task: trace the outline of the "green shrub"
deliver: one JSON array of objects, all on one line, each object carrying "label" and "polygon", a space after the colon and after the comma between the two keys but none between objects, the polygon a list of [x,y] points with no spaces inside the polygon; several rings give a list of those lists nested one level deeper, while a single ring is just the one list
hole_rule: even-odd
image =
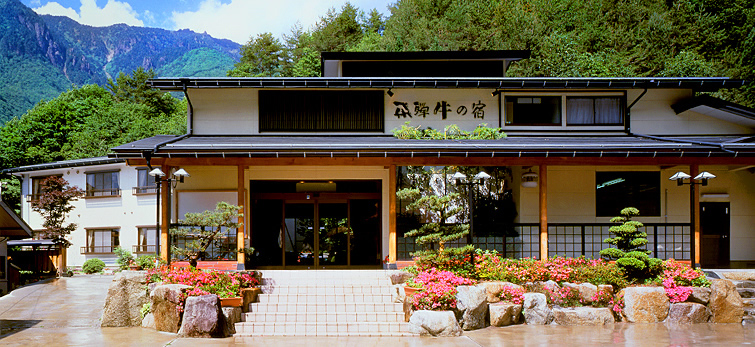
[{"label": "green shrub", "polygon": [[91,258],[93,259],[89,259],[83,264],[82,269],[85,273],[89,274],[101,272],[105,266],[105,264],[102,260],[95,258]]},{"label": "green shrub", "polygon": [[157,257],[153,255],[141,255],[136,258],[135,263],[140,267],[145,270],[154,268]]},{"label": "green shrub", "polygon": [[117,258],[116,262],[121,270],[127,270],[131,264],[134,263],[134,257],[132,253],[118,246],[114,250],[115,255],[116,253]]},{"label": "green shrub", "polygon": [[470,278],[475,277],[475,268],[470,260],[472,253],[470,250],[471,247],[464,247],[460,248],[447,248],[440,252],[432,251],[416,252],[420,255],[415,258],[415,262],[419,271],[424,271],[433,268],[443,271],[449,271],[454,273],[459,276]]},{"label": "green shrub", "polygon": [[151,313],[151,302],[147,303],[145,303],[140,310],[141,316],[143,320],[147,314]]},{"label": "green shrub", "polygon": [[591,283],[597,285],[605,284],[612,285],[616,291],[627,286],[628,284],[626,277],[619,266],[615,264],[603,262],[603,263],[592,264],[591,266],[583,266],[575,267],[572,276],[571,280],[576,283]]},{"label": "green shrub", "polygon": [[621,216],[612,218],[610,222],[619,223],[619,225],[611,226],[608,231],[615,235],[614,237],[605,239],[604,242],[617,247],[600,250],[600,255],[608,259],[616,260],[616,264],[620,267],[629,280],[640,283],[658,276],[662,270],[662,260],[649,257],[650,251],[642,248],[647,244],[647,234],[640,230],[644,225],[640,222],[631,220],[632,217],[639,216],[639,210],[632,207],[627,207],[620,211]]}]

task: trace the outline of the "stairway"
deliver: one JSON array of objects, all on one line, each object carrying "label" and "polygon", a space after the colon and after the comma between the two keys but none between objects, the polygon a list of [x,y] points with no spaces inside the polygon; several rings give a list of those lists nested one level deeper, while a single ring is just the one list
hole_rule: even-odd
[{"label": "stairway", "polygon": [[236,324],[236,337],[259,336],[414,336],[408,332],[408,323],[404,322],[403,303],[393,303],[391,294],[392,286],[388,275],[389,271],[379,270],[262,270],[262,293],[258,298],[258,302],[250,304],[250,312],[243,314],[242,322]]}]

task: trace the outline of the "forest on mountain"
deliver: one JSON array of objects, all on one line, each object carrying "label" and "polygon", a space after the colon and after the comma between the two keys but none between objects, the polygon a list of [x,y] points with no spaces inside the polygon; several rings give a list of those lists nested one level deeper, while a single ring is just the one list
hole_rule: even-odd
[{"label": "forest on mountain", "polygon": [[[21,116],[6,122],[0,129],[0,169],[63,160],[106,155],[111,147],[158,134],[183,134],[186,130],[186,102],[171,95],[147,88],[145,81],[169,70],[177,76],[320,76],[320,51],[431,51],[532,50],[531,58],[517,62],[508,71],[508,76],[533,77],[574,77],[723,76],[751,80],[755,77],[755,0],[400,0],[390,6],[390,15],[385,17],[375,10],[364,11],[349,4],[326,12],[312,28],[295,27],[280,39],[269,33],[254,35],[241,49],[241,59],[228,71],[218,69],[216,50],[201,47],[165,63],[156,70],[123,60],[123,68],[135,69],[127,74],[122,72],[103,86],[91,84],[71,88],[56,97],[39,102]],[[23,74],[61,86],[71,82],[59,79],[40,59],[21,60],[26,66]],[[715,96],[752,107],[755,103],[755,87],[751,85],[735,90],[718,92]],[[9,183],[3,193],[7,201],[18,201],[18,181],[4,179]],[[15,43],[0,37],[0,49],[10,46],[38,50],[34,43]],[[0,73],[8,60],[18,59],[19,54],[0,55]],[[23,88],[12,83],[3,83],[3,88]]]}]

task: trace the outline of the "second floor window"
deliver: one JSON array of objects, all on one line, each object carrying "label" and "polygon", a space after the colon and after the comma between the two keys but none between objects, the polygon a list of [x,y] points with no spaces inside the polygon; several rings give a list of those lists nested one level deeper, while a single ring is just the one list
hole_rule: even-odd
[{"label": "second floor window", "polygon": [[49,176],[31,177],[31,185],[29,193],[27,196],[27,201],[35,201],[39,199],[43,192],[41,188],[41,182],[46,178],[54,176],[58,177],[62,177],[62,175],[53,175]]},{"label": "second floor window", "polygon": [[137,168],[137,184],[134,188],[134,194],[141,194],[156,193],[156,186],[154,182],[154,178],[149,175],[149,170],[146,168]]},{"label": "second floor window", "polygon": [[561,96],[506,96],[505,100],[506,114],[506,125],[534,125],[538,126],[545,125],[561,125]]},{"label": "second floor window", "polygon": [[622,98],[618,97],[591,97],[582,96],[578,97],[567,97],[567,125],[621,125],[623,118]]},{"label": "second floor window", "polygon": [[119,177],[119,171],[111,171],[109,172],[101,172],[87,173],[86,186],[86,197],[105,196],[120,196]]}]

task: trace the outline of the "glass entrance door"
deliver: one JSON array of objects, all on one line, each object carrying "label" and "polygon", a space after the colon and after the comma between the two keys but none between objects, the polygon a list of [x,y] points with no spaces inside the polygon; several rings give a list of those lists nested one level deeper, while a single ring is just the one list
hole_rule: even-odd
[{"label": "glass entrance door", "polygon": [[344,266],[348,265],[348,259],[350,250],[351,232],[348,215],[348,203],[317,203],[319,232],[318,247],[319,254],[318,261],[318,266],[322,267],[327,266]]}]

